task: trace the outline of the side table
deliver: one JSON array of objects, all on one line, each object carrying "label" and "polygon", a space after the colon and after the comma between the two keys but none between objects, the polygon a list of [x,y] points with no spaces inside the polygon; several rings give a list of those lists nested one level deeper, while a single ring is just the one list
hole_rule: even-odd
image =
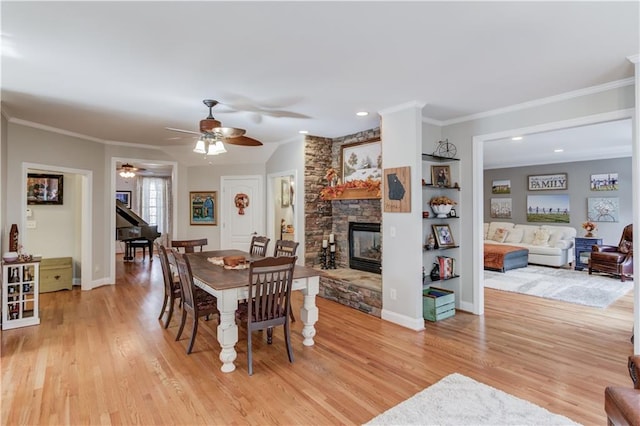
[{"label": "side table", "polygon": [[575,237],[575,270],[582,270],[588,268],[588,265],[593,245],[601,245],[603,242],[602,238],[588,237]]}]

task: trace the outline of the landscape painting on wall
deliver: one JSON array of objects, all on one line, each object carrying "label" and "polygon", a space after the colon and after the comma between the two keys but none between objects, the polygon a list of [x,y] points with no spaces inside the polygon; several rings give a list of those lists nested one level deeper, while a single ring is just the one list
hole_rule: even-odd
[{"label": "landscape painting on wall", "polygon": [[366,180],[370,178],[374,180],[381,180],[382,176],[382,158],[381,141],[379,140],[361,142],[350,144],[346,144],[341,147],[342,169],[342,179],[343,183],[356,180]]},{"label": "landscape painting on wall", "polygon": [[569,194],[559,194],[557,195],[527,195],[527,222],[570,223]]},{"label": "landscape painting on wall", "polygon": [[493,180],[492,185],[492,194],[510,194],[511,192],[511,184],[510,180]]},{"label": "landscape painting on wall", "polygon": [[512,218],[512,198],[492,198],[490,204],[490,218]]},{"label": "landscape painting on wall", "polygon": [[619,197],[590,197],[588,200],[588,219],[595,222],[619,222]]}]

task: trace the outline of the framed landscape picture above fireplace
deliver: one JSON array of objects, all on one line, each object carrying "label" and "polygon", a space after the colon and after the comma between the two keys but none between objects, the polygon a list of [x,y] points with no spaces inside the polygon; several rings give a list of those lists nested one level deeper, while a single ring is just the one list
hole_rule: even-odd
[{"label": "framed landscape picture above fireplace", "polygon": [[356,180],[360,180],[364,181],[370,178],[380,182],[382,175],[382,158],[381,143],[380,139],[342,145],[341,148],[341,158],[342,180],[343,183]]}]

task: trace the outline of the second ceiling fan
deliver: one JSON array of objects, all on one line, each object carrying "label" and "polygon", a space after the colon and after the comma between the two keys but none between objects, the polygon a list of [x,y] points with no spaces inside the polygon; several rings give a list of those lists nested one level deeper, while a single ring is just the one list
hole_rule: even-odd
[{"label": "second ceiling fan", "polygon": [[199,132],[166,127],[167,130],[185,133],[200,135],[195,147],[194,152],[203,153],[209,155],[215,155],[226,152],[222,142],[234,145],[245,146],[263,146],[262,142],[250,137],[243,135],[247,132],[244,129],[231,127],[224,127],[220,121],[215,119],[212,114],[212,108],[218,104],[217,100],[206,99],[202,101],[209,109],[209,115],[199,123]]}]

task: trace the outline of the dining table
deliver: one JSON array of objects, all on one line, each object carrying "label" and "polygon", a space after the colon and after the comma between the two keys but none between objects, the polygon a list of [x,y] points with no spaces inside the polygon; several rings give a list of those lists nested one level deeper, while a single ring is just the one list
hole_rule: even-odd
[{"label": "dining table", "polygon": [[[191,266],[194,284],[208,293],[216,297],[220,320],[217,330],[217,338],[221,348],[219,358],[222,363],[221,371],[228,374],[236,369],[234,362],[238,356],[235,347],[238,340],[238,328],[236,322],[236,312],[239,301],[248,299],[249,269],[243,266],[232,268],[221,265],[221,259],[227,256],[243,256],[248,264],[253,261],[264,257],[256,256],[242,250],[230,249],[188,253],[187,257]],[[304,346],[314,346],[315,327],[319,314],[315,299],[319,291],[319,279],[322,272],[318,270],[300,265],[295,265],[292,284],[292,291],[301,291],[303,295],[303,301],[299,317],[303,324],[302,333]]]}]

